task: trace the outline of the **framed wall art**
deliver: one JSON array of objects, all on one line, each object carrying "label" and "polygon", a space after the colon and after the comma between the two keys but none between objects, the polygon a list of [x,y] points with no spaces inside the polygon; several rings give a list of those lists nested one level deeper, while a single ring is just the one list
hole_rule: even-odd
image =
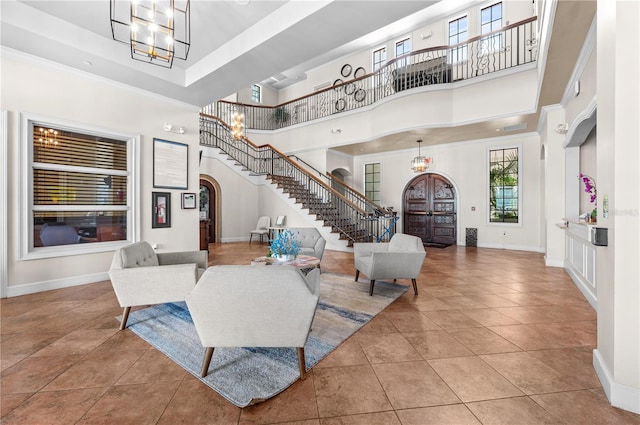
[{"label": "framed wall art", "polygon": [[182,193],[182,201],[181,205],[183,209],[195,209],[196,207],[196,194],[194,193]]},{"label": "framed wall art", "polygon": [[184,189],[188,189],[188,145],[180,143],[154,138],[153,155],[153,188]]},{"label": "framed wall art", "polygon": [[167,228],[171,227],[171,192],[152,192],[152,228]]}]

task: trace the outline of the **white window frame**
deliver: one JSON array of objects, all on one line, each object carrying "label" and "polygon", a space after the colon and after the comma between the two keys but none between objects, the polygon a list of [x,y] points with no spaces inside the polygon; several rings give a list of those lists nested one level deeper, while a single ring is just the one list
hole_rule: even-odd
[{"label": "white window frame", "polygon": [[[57,120],[33,114],[21,113],[20,160],[22,177],[20,199],[20,260],[29,260],[77,255],[112,251],[140,239],[140,135],[125,134],[72,122]],[[33,238],[34,227],[33,222],[33,157],[32,130],[34,126],[53,127],[64,130],[125,141],[127,145],[127,236],[127,240],[95,243],[66,245],[43,247],[34,247]],[[66,210],[79,209],[75,206],[65,206]]]},{"label": "white window frame", "polygon": [[[251,89],[251,100],[256,103],[262,103],[262,102],[263,94],[262,96],[263,91],[263,87],[259,84],[252,84]],[[254,87],[256,87],[258,88],[259,98],[256,100],[253,95],[254,93]]]},{"label": "white window frame", "polygon": [[[485,161],[486,167],[486,186],[486,192],[485,199],[487,203],[486,212],[486,223],[491,226],[518,227],[523,227],[522,206],[524,202],[524,189],[522,177],[522,171],[523,167],[522,158],[522,144],[510,144],[508,145],[492,146],[487,148]],[[490,174],[491,151],[500,150],[504,150],[507,149],[518,149],[518,223],[492,222],[491,220],[490,193],[491,189]]]}]

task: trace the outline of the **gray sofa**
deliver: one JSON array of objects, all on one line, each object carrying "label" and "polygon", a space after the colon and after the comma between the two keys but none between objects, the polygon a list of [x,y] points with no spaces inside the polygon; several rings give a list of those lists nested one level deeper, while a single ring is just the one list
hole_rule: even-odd
[{"label": "gray sofa", "polygon": [[326,241],[317,229],[312,227],[292,227],[288,229],[291,230],[298,241],[301,248],[299,254],[314,256],[321,260],[325,249]]},{"label": "gray sofa", "polygon": [[208,266],[208,258],[207,251],[193,251],[162,253],[156,253],[148,242],[143,241],[128,245],[117,250],[114,254],[109,274],[119,305],[124,308],[120,329],[125,329],[129,312],[132,306],[159,304],[169,302],[184,301],[186,296],[194,287]]},{"label": "gray sofa", "polygon": [[206,377],[215,347],[296,347],[301,378],[305,377],[305,366],[304,349],[318,302],[320,290],[319,270],[315,269],[305,276],[296,267],[284,266],[260,267],[245,265],[211,266],[204,274],[199,282],[186,298],[186,302],[202,345],[206,348],[201,374]]}]

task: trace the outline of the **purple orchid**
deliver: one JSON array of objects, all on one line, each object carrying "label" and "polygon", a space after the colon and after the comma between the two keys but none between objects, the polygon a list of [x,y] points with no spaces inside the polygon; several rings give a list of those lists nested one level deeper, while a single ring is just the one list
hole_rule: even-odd
[{"label": "purple orchid", "polygon": [[580,173],[579,176],[582,180],[584,184],[586,193],[590,194],[590,201],[596,208],[597,204],[597,193],[595,181],[593,178],[585,174]]}]

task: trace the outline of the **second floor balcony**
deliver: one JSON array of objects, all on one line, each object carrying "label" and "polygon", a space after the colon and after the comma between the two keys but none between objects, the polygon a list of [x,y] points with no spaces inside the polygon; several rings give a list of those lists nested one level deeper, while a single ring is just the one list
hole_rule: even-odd
[{"label": "second floor balcony", "polygon": [[409,90],[427,86],[438,87],[452,87],[456,84],[536,62],[538,53],[538,29],[536,16],[454,45],[426,48],[391,60],[374,72],[367,74],[356,69],[350,81],[335,80],[332,86],[302,97],[271,106],[218,101],[202,109],[203,113],[218,117],[224,122],[231,123],[236,112],[243,112],[245,128],[256,130],[275,130],[363,108]]}]

